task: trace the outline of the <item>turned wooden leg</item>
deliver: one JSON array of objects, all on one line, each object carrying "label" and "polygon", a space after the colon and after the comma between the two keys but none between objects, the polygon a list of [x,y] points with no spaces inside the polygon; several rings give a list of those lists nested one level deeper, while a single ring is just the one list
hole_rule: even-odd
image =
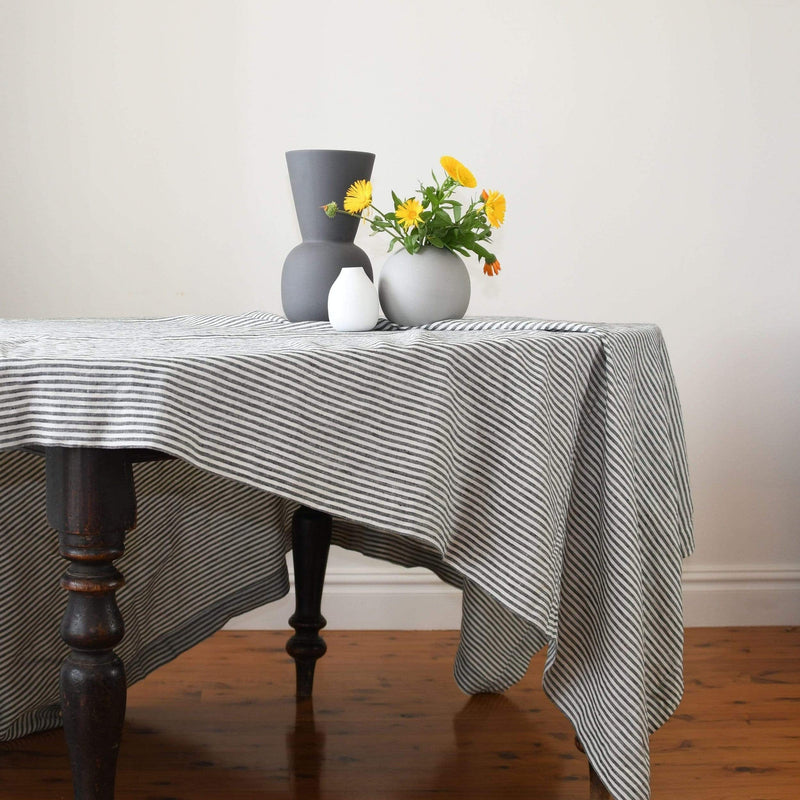
[{"label": "turned wooden leg", "polygon": [[296,603],[295,613],[289,618],[289,623],[295,630],[295,635],[288,640],[286,650],[296,662],[296,697],[307,698],[312,696],[315,662],[326,653],[327,646],[318,631],[327,623],[321,612],[321,602],[327,561],[331,538],[332,516],[302,506],[295,512],[292,529]]},{"label": "turned wooden leg", "polygon": [[[590,762],[589,766],[590,784],[590,800],[613,800],[612,796],[603,784]],[[577,736],[575,742],[577,749],[583,753],[585,752]]]},{"label": "turned wooden leg", "polygon": [[125,533],[135,526],[135,495],[130,461],[124,451],[92,448],[48,448],[46,452],[48,522],[59,532],[60,554],[70,562],[61,583],[69,593],[66,610],[61,627],[61,636],[71,649],[61,668],[61,700],[64,728],[71,765],[75,800],[113,800],[116,764],[125,712],[126,682],[123,664],[112,650],[124,637],[123,621],[115,600],[115,591],[123,585],[123,578],[111,562],[123,554]]}]

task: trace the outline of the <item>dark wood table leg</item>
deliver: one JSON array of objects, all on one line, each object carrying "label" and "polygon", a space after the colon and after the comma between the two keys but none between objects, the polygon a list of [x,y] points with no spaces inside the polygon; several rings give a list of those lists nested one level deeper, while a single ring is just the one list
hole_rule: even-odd
[{"label": "dark wood table leg", "polygon": [[[613,800],[611,795],[602,782],[590,762],[589,766],[590,786],[590,792],[589,796],[590,800]],[[575,743],[577,748],[580,752],[585,753],[584,748],[576,736]]]},{"label": "dark wood table leg", "polygon": [[123,585],[123,578],[111,562],[123,554],[125,533],[135,526],[135,496],[130,455],[122,450],[50,447],[46,449],[47,509],[49,524],[59,532],[60,554],[70,562],[61,582],[69,594],[60,636],[72,648],[61,668],[61,699],[64,728],[70,758],[75,800],[113,800],[116,764],[125,712],[126,682],[123,664],[112,650],[124,637],[123,621],[115,599],[115,591]]},{"label": "dark wood table leg", "polygon": [[296,662],[296,697],[307,698],[312,696],[315,662],[326,653],[327,646],[318,631],[327,624],[321,613],[321,604],[325,574],[331,538],[332,520],[330,515],[301,506],[295,513],[292,526],[296,605],[295,613],[289,618],[289,623],[295,630],[295,635],[288,640],[286,650]]}]

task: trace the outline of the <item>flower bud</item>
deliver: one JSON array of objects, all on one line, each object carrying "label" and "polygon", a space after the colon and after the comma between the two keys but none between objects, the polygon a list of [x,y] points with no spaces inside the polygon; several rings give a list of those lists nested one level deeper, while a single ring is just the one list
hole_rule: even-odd
[{"label": "flower bud", "polygon": [[495,276],[500,272],[501,268],[499,261],[495,259],[491,262],[487,260],[483,267],[483,271],[485,275],[491,276]]}]

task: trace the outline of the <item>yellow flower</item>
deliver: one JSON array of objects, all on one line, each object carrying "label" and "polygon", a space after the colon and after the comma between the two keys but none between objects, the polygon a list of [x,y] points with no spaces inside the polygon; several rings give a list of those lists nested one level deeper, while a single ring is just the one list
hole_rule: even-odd
[{"label": "yellow flower", "polygon": [[371,204],[372,200],[372,186],[370,181],[366,180],[357,180],[348,188],[343,203],[345,211],[352,214],[357,214],[368,208]]},{"label": "yellow flower", "polygon": [[440,165],[444,168],[448,175],[462,185],[468,188],[474,188],[477,184],[475,177],[463,164],[456,159],[450,156],[443,156],[440,160]]},{"label": "yellow flower", "polygon": [[483,267],[483,271],[486,275],[491,276],[497,275],[501,269],[499,261],[495,260],[492,263],[486,262]]},{"label": "yellow flower", "polygon": [[421,203],[414,198],[410,198],[404,203],[398,206],[395,211],[396,217],[407,230],[417,225],[421,218],[423,207]]},{"label": "yellow flower", "polygon": [[506,211],[506,198],[501,193],[494,191],[487,192],[484,190],[480,196],[484,201],[484,210],[489,222],[492,227],[498,228],[503,224]]}]

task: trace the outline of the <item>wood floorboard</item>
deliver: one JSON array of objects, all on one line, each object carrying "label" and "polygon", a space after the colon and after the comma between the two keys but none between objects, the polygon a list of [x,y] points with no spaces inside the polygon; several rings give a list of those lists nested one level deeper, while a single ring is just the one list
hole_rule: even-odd
[{"label": "wood floorboard", "polygon": [[[588,800],[587,761],[574,747],[572,728],[540,690],[543,654],[536,657],[526,679],[503,695],[464,696],[451,677],[458,632],[327,632],[328,653],[318,666],[313,702],[295,704],[293,666],[283,647],[289,632],[220,632],[131,688],[119,767],[117,800],[377,800],[524,798],[528,800]],[[656,800],[797,800],[800,796],[800,628],[711,628],[687,630],[685,697],[676,715],[652,739],[652,797]],[[0,745],[0,798],[19,800],[69,800],[71,793],[63,736],[59,729]]]}]

